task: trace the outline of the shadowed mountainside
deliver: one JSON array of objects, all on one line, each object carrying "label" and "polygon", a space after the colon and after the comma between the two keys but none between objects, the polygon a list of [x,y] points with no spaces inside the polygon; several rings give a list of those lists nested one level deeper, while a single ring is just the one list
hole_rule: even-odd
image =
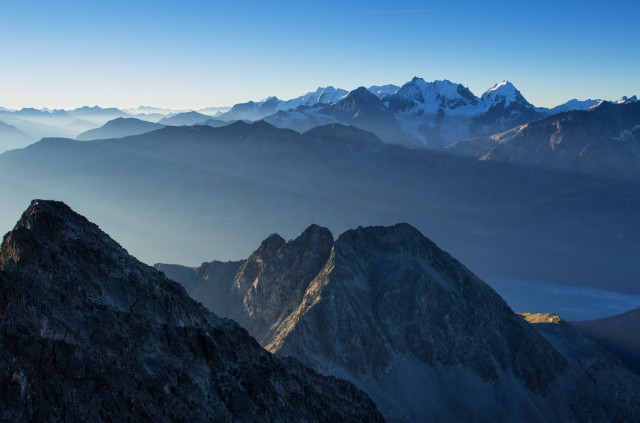
[{"label": "shadowed mountainside", "polygon": [[482,160],[441,150],[413,150],[385,144],[373,134],[339,124],[315,128],[303,134],[259,122],[252,124],[239,122],[223,127],[169,127],[150,133],[120,139],[80,142],[64,139],[46,139],[23,150],[0,154],[0,195],[6,205],[0,212],[0,219],[7,228],[19,205],[38,197],[62,198],[84,214],[91,214],[100,225],[120,238],[136,255],[151,263],[173,261],[196,264],[214,256],[227,261],[245,256],[274,229],[290,238],[314,221],[339,233],[350,227],[408,221],[459,258],[485,279],[498,277],[555,281],[639,293],[640,264],[634,257],[640,246],[640,183],[635,179],[583,173],[495,160]]},{"label": "shadowed mountainside", "polygon": [[313,224],[289,243],[276,234],[269,236],[249,258],[240,262],[212,262],[191,270],[175,265],[157,265],[167,276],[190,286],[190,294],[216,313],[236,320],[266,348],[280,356],[292,356],[323,373],[347,378],[367,392],[390,421],[580,421],[632,421],[640,416],[640,380],[616,361],[587,342],[575,331],[561,342],[554,338],[545,339],[528,323],[514,313],[496,293],[461,264],[408,224],[399,224],[391,227],[362,227],[342,233],[334,243],[332,234],[325,228]]},{"label": "shadowed mountainside", "polygon": [[4,237],[0,254],[0,421],[125,421],[150,422],[193,421],[363,421],[383,421],[371,400],[349,383],[339,379],[321,376],[292,359],[279,360],[264,350],[235,322],[217,317],[187,296],[185,290],[150,267],[140,263],[97,227],[62,203],[38,200],[32,202],[13,230]]}]

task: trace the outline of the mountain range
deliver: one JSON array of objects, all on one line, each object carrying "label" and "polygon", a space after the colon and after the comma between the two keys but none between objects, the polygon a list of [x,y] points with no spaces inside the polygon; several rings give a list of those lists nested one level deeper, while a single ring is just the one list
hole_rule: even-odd
[{"label": "mountain range", "polygon": [[215,313],[236,320],[268,350],[279,356],[293,356],[321,373],[350,379],[371,396],[388,421],[492,421],[496,422],[591,421],[633,421],[640,412],[640,379],[557,316],[527,315],[522,318],[509,309],[502,299],[465,267],[408,224],[399,224],[389,227],[362,227],[342,233],[335,241],[328,229],[313,225],[288,242],[276,234],[269,236],[245,261],[227,262],[212,261],[194,269],[171,265],[155,265],[170,278],[184,283],[193,297]]},{"label": "mountain range", "polygon": [[336,421],[383,422],[382,418],[369,398],[349,383],[333,377],[320,376],[293,359],[278,359],[264,350],[236,323],[216,316],[188,297],[183,288],[137,260],[96,226],[61,202],[36,200],[32,202],[12,231],[4,237],[0,253],[0,421],[96,421],[166,422],[185,421],[317,422]]},{"label": "mountain range", "polygon": [[[318,126],[334,123],[350,125],[376,133],[383,141],[414,147],[444,147],[458,141],[480,136],[489,136],[542,117],[570,110],[583,110],[601,103],[603,100],[572,100],[550,109],[533,107],[511,83],[504,81],[477,97],[463,85],[446,80],[430,82],[415,77],[400,87],[391,84],[359,88],[350,92],[334,87],[320,87],[297,98],[286,100],[270,97],[264,100],[237,104],[230,108],[213,107],[194,111],[174,111],[167,109],[149,107],[121,110],[115,108],[83,107],[71,110],[55,110],[27,108],[15,111],[0,108],[0,120],[27,134],[31,141],[46,137],[75,137],[88,130],[97,128],[115,118],[131,117],[165,125],[183,125],[206,124],[206,120],[215,117],[217,121],[232,122],[238,120],[253,121],[264,119],[277,126],[303,132]],[[636,96],[621,98],[618,103],[637,102]],[[27,140],[17,145],[26,147]]]},{"label": "mountain range", "polygon": [[621,314],[600,319],[588,321],[584,321],[570,322],[575,328],[583,334],[593,339],[601,346],[614,354],[635,373],[640,374],[640,342],[637,336],[640,330],[640,309],[633,309]]},{"label": "mountain range", "polygon": [[[484,278],[536,279],[637,294],[640,268],[635,257],[640,237],[640,193],[634,149],[638,142],[634,127],[640,124],[639,103],[612,105],[604,104],[589,111],[570,112],[561,119],[591,120],[603,130],[587,132],[564,122],[559,133],[553,119],[531,126],[503,146],[527,140],[524,147],[542,151],[533,162],[520,162],[507,155],[471,155],[487,147],[487,139],[477,139],[478,148],[412,149],[384,143],[372,133],[337,124],[318,127],[301,134],[260,121],[252,125],[241,121],[217,128],[206,126],[170,127],[121,139],[81,142],[65,139],[46,139],[29,147],[0,155],[1,194],[7,205],[0,212],[1,222],[10,222],[19,205],[36,197],[63,198],[81,212],[93,215],[100,225],[118,236],[137,255],[149,263],[175,261],[193,265],[214,256],[226,260],[246,256],[270,228],[290,237],[314,221],[337,233],[362,224],[388,224],[406,220],[465,262],[472,270]],[[597,160],[572,143],[578,134],[593,135],[587,151],[597,153]],[[629,138],[617,139],[608,135],[629,129]],[[621,170],[605,164],[628,163]]]},{"label": "mountain range", "polygon": [[137,135],[160,129],[165,127],[165,125],[146,121],[134,118],[117,118],[109,121],[99,128],[91,129],[78,135],[76,138],[77,140],[86,141],[98,139],[106,139],[121,138],[126,136]]}]

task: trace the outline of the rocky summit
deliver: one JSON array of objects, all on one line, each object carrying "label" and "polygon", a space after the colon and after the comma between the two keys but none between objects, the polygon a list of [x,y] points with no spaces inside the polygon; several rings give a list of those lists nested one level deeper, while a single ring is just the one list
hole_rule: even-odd
[{"label": "rocky summit", "polygon": [[352,384],[334,377],[321,376],[293,359],[278,359],[263,349],[235,322],[217,317],[189,297],[183,288],[154,269],[139,262],[96,226],[61,202],[34,200],[13,230],[4,237],[0,255],[0,421],[130,422],[211,421],[220,422],[243,421],[317,422],[336,421],[383,421],[373,402]]},{"label": "rocky summit", "polygon": [[[314,225],[288,243],[278,235],[270,235],[246,261],[225,263],[213,262],[194,269],[171,265],[158,265],[168,276],[177,280],[188,276],[192,295],[216,312],[236,319],[269,350],[280,356],[292,356],[322,373],[340,376],[353,381],[373,398],[388,421],[485,421],[489,422],[636,421],[640,418],[640,379],[574,331],[568,335],[551,335],[514,313],[494,291],[464,266],[407,223],[388,227],[361,227],[345,232],[335,241],[327,229]],[[530,321],[558,323],[543,316]],[[556,326],[561,332],[567,328],[565,324]]]}]

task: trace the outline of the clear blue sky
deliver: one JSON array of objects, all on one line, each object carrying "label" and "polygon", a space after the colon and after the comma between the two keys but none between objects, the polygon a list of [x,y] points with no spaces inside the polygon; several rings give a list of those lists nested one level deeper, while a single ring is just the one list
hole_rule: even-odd
[{"label": "clear blue sky", "polygon": [[426,80],[447,79],[467,85],[477,96],[497,82],[508,79],[536,106],[552,106],[573,98],[613,98],[640,93],[640,1],[632,0],[604,2],[563,0],[547,1],[305,1],[130,1],[0,0],[0,106],[12,108],[29,107],[71,108],[86,105],[129,107],[145,105],[179,108],[223,106],[274,95],[287,100],[322,86],[331,85],[349,90],[364,85],[393,83],[399,85],[418,75]]}]

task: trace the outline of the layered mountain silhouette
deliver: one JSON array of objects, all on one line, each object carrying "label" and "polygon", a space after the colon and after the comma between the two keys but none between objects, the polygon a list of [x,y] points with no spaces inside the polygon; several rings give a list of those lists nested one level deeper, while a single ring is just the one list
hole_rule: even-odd
[{"label": "layered mountain silhouette", "polygon": [[636,373],[640,375],[640,340],[638,336],[640,332],[640,309],[634,309],[618,315],[600,319],[588,321],[584,321],[570,322],[578,331],[594,340],[600,345],[617,356],[632,370]]},{"label": "layered mountain silhouette", "polygon": [[189,126],[198,124],[202,124],[207,120],[211,119],[211,116],[200,113],[193,111],[189,112],[185,112],[161,119],[158,123],[162,125],[179,126]]},{"label": "layered mountain silhouette", "polygon": [[[501,160],[486,160],[445,150],[412,149],[386,144],[371,133],[337,124],[316,128],[303,134],[259,122],[252,124],[238,122],[218,128],[205,126],[173,127],[122,139],[81,142],[65,139],[46,139],[23,150],[8,152],[0,156],[0,193],[6,204],[0,212],[0,221],[8,222],[20,211],[17,206],[38,197],[63,198],[82,213],[92,215],[101,226],[117,236],[138,256],[149,263],[175,261],[193,265],[213,257],[228,260],[246,256],[273,229],[290,238],[314,221],[338,233],[356,226],[408,221],[453,253],[483,278],[536,279],[634,293],[640,270],[635,254],[640,236],[640,187],[636,179],[599,173],[586,174],[541,163],[539,168]],[[615,105],[613,118],[622,116],[625,105]],[[536,141],[548,146],[548,137]]]},{"label": "layered mountain silhouette", "polygon": [[36,140],[22,131],[13,126],[0,121],[0,152],[11,150],[17,148],[22,148],[32,143]]},{"label": "layered mountain silhouette", "polygon": [[110,121],[101,127],[89,130],[77,136],[75,139],[85,141],[99,139],[121,138],[126,136],[137,135],[160,129],[165,127],[165,125],[146,121],[134,118],[117,118]]},{"label": "layered mountain silhouette", "polygon": [[176,265],[157,265],[168,277],[184,282],[192,296],[214,312],[238,321],[267,349],[279,356],[292,356],[321,372],[352,380],[372,397],[389,421],[587,421],[632,421],[640,417],[640,379],[613,358],[600,350],[559,319],[555,319],[556,327],[539,331],[512,311],[496,293],[461,264],[410,225],[399,224],[389,227],[362,227],[342,233],[335,242],[328,229],[313,225],[289,242],[276,234],[269,236],[248,259],[237,262],[211,262],[190,270]]},{"label": "layered mountain silhouette", "polygon": [[461,84],[456,84],[447,80],[428,82],[416,77],[393,92],[375,86],[368,89],[361,87],[332,103],[323,104],[303,105],[293,109],[286,109],[281,105],[279,110],[275,105],[268,110],[274,114],[264,113],[260,116],[274,125],[303,131],[322,124],[333,123],[349,124],[373,132],[386,142],[414,147],[442,147],[464,139],[501,132],[517,125],[541,118],[545,115],[530,104],[512,84],[506,81],[491,88],[479,98]]},{"label": "layered mountain silhouette", "polygon": [[[131,117],[172,126],[203,124],[220,125],[218,121],[206,122],[214,112],[217,120],[224,122],[265,120],[276,126],[304,132],[318,126],[339,123],[372,131],[385,142],[413,147],[441,148],[465,139],[492,135],[549,115],[572,110],[585,110],[601,104],[604,100],[571,100],[553,108],[534,107],[508,80],[497,84],[478,97],[463,85],[446,80],[427,82],[421,78],[416,77],[399,87],[391,84],[357,88],[351,92],[330,86],[322,87],[291,100],[281,100],[276,97],[236,104],[232,107],[211,107],[195,111],[180,111],[144,106],[133,109],[120,110],[115,108],[83,107],[71,110],[54,110],[27,108],[15,111],[0,108],[0,119],[37,139],[48,137],[75,137],[88,130],[96,128],[115,118]],[[636,95],[613,101],[619,104],[627,104],[637,101]],[[381,104],[364,95],[365,90],[379,100]]]},{"label": "layered mountain silhouette", "polygon": [[640,177],[640,102],[617,105],[606,102],[591,110],[565,112],[519,126],[504,133],[485,138],[475,139],[457,143],[449,148],[454,153],[473,155],[481,160],[492,160],[513,163],[540,168],[552,168],[568,170],[593,175],[603,175],[636,179]]},{"label": "layered mountain silhouette", "polygon": [[321,376],[292,359],[278,359],[262,349],[237,323],[216,316],[188,297],[184,289],[152,268],[140,263],[94,224],[59,202],[36,200],[31,203],[13,230],[4,237],[0,253],[0,418],[4,421],[125,421],[148,422],[197,421],[383,421],[370,399],[351,384],[337,378]]}]

